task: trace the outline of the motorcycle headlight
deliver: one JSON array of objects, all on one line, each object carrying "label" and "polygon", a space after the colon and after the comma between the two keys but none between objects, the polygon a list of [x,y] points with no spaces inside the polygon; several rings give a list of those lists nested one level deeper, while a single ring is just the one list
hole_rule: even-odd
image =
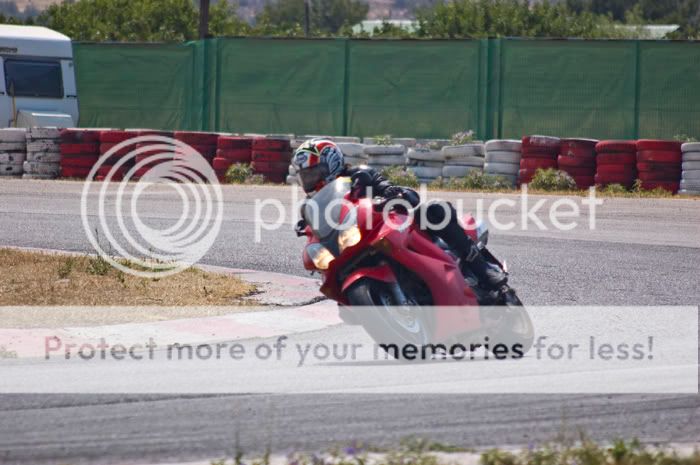
[{"label": "motorcycle headlight", "polygon": [[486,225],[483,221],[478,221],[476,224],[477,246],[480,249],[484,248],[488,243],[489,233],[488,229]]},{"label": "motorcycle headlight", "polygon": [[353,208],[348,212],[340,226],[340,230],[338,238],[338,244],[341,252],[345,249],[353,246],[359,243],[361,239],[361,233],[357,223],[357,211]]},{"label": "motorcycle headlight", "polygon": [[306,246],[306,251],[309,256],[317,269],[324,270],[328,269],[330,262],[334,260],[334,257],[328,249],[322,245],[318,243],[313,243]]}]

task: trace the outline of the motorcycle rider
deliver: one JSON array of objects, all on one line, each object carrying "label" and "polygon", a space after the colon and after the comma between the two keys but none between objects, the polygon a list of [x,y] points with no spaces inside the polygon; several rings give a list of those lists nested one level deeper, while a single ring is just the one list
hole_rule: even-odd
[{"label": "motorcycle rider", "polygon": [[[483,257],[476,245],[459,224],[455,208],[449,202],[433,202],[421,204],[419,195],[412,189],[394,185],[375,170],[367,166],[352,167],[345,165],[343,155],[339,147],[331,140],[319,138],[305,141],[294,153],[291,164],[296,168],[299,181],[306,194],[312,196],[327,184],[342,176],[346,176],[351,178],[354,191],[363,196],[370,194],[387,199],[401,197],[417,209],[415,217],[421,219],[420,209],[425,209],[424,214],[428,224],[418,223],[421,228],[428,230],[446,242],[470,268],[481,282],[486,284],[493,289],[497,289],[506,284],[508,275],[498,268],[490,265]],[[301,219],[296,230],[302,230],[307,225]]]}]

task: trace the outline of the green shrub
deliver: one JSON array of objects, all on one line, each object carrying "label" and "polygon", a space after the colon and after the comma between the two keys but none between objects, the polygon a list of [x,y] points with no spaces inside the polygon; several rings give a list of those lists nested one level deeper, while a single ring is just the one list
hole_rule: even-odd
[{"label": "green shrub", "polygon": [[629,193],[628,189],[624,186],[620,184],[609,184],[602,188],[600,192],[610,195],[623,195]]},{"label": "green shrub", "polygon": [[393,140],[392,136],[387,134],[388,135],[378,135],[373,137],[375,146],[376,145],[392,145],[393,141]]},{"label": "green shrub", "polygon": [[482,191],[509,190],[513,189],[513,186],[509,180],[501,176],[486,174],[480,171],[472,171],[465,177],[444,179],[446,178],[437,178],[430,186],[434,188],[453,190],[478,190]]},{"label": "green shrub", "polygon": [[250,177],[254,175],[250,164],[237,163],[230,166],[226,172],[225,178],[228,183],[238,184],[242,184],[247,183]]},{"label": "green shrub", "polygon": [[546,191],[558,191],[577,190],[577,186],[573,178],[565,172],[551,168],[547,169],[538,169],[529,184],[529,188]]},{"label": "green shrub", "polygon": [[452,145],[461,145],[470,143],[475,140],[475,134],[473,130],[466,131],[460,132],[453,134],[451,139]]},{"label": "green shrub", "polygon": [[387,168],[382,171],[382,175],[393,184],[408,187],[417,187],[421,184],[414,173],[401,166],[393,166]]}]

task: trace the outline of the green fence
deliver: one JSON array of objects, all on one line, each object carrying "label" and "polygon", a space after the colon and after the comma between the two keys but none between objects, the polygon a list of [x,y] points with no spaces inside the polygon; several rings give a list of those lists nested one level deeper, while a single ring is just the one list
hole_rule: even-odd
[{"label": "green fence", "polygon": [[81,43],[74,44],[82,127],[139,127],[220,131],[277,133],[284,132],[366,136],[387,133],[397,136],[444,137],[463,129],[474,129],[481,138],[512,137],[535,133],[601,138],[673,137],[679,134],[700,136],[700,42],[484,39],[443,41],[330,39],[323,40],[224,38],[177,45],[155,44],[103,44]]}]

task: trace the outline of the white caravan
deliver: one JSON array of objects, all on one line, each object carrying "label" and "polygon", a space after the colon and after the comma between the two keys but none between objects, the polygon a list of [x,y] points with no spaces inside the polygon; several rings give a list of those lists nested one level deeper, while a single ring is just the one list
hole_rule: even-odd
[{"label": "white caravan", "polygon": [[0,127],[29,127],[36,126],[75,127],[78,123],[78,103],[75,79],[71,41],[67,36],[44,27],[28,26],[0,25],[0,72],[3,76],[0,80]]}]

